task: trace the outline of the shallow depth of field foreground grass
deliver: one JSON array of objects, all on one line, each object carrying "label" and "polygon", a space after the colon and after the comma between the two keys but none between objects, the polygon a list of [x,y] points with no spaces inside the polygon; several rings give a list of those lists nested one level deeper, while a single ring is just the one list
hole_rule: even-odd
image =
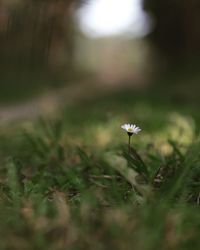
[{"label": "shallow depth of field foreground grass", "polygon": [[[0,241],[0,249],[42,249],[55,250],[59,249],[82,250],[126,249],[145,250],[169,250],[173,249],[188,250],[200,249],[200,240],[199,236],[200,224],[199,204],[200,200],[200,143],[198,133],[200,119],[197,108],[182,104],[178,105],[158,97],[140,96],[125,92],[77,104],[59,112],[50,118],[41,118],[34,122],[29,122],[1,128],[0,135]],[[132,149],[129,155],[127,144],[128,136],[120,127],[123,123],[136,123],[142,130],[139,134],[132,137]]]}]

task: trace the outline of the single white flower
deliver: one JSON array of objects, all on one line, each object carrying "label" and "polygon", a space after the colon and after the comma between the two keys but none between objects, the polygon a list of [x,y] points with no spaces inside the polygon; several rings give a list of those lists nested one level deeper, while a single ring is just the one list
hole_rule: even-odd
[{"label": "single white flower", "polygon": [[127,132],[128,136],[128,143],[129,155],[131,152],[131,137],[133,134],[137,134],[142,130],[134,124],[135,125],[129,124],[125,124],[120,127],[125,130]]},{"label": "single white flower", "polygon": [[121,128],[127,131],[128,135],[137,134],[141,131],[141,129],[135,125],[129,124],[125,124],[121,126]]}]

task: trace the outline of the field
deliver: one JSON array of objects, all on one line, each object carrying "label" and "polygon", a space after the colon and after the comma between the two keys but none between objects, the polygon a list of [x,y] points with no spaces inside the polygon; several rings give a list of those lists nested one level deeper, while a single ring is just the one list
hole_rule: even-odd
[{"label": "field", "polygon": [[[37,249],[60,250],[96,250],[113,249],[125,250],[129,249],[140,250],[190,250],[200,249],[200,240],[199,236],[200,224],[199,206],[200,202],[200,149],[199,132],[200,116],[197,104],[177,97],[168,98],[153,91],[144,92],[132,91],[117,91],[113,93],[76,102],[63,108],[51,116],[38,118],[37,120],[20,122],[1,127],[0,140],[0,249],[13,250]],[[120,128],[123,123],[134,123],[142,129],[140,133],[132,136],[130,154],[128,150],[128,135]]]}]

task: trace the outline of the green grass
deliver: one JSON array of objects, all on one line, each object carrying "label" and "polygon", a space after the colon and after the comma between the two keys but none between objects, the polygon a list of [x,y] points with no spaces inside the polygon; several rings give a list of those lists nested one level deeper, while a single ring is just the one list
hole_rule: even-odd
[{"label": "green grass", "polygon": [[[157,94],[132,93],[128,91],[102,97],[82,103],[78,103],[61,111],[51,118],[41,118],[35,122],[26,122],[5,128],[1,130],[0,139],[0,249],[46,249],[50,250],[65,249],[76,250],[89,249],[93,250],[116,249],[157,250],[163,249],[192,250],[200,248],[199,230],[200,224],[199,204],[200,200],[200,145],[198,133],[198,127],[200,120],[197,107],[174,103]],[[128,153],[127,143],[128,137],[120,127],[125,122],[133,122],[142,128],[142,132],[132,138],[132,152]]]}]

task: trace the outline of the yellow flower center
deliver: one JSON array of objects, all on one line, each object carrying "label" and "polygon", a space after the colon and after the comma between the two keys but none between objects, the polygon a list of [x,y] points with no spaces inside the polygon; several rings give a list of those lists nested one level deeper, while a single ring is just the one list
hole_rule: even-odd
[{"label": "yellow flower center", "polygon": [[128,128],[128,132],[133,132],[132,128]]}]

